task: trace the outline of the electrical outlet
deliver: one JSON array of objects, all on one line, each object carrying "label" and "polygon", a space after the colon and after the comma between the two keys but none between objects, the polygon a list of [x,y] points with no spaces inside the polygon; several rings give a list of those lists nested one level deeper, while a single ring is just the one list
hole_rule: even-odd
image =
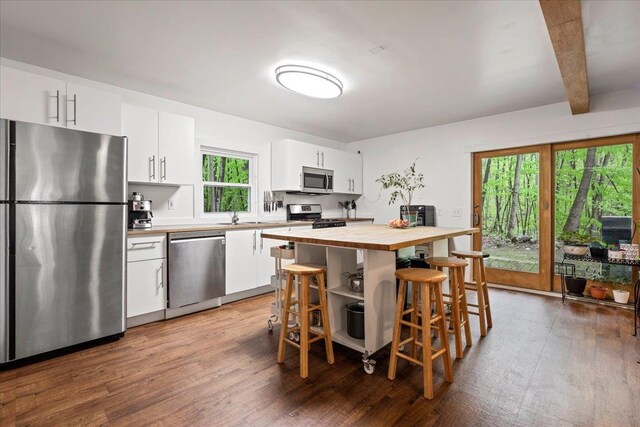
[{"label": "electrical outlet", "polygon": [[462,215],[462,208],[453,208],[452,211],[452,217],[461,217]]},{"label": "electrical outlet", "polygon": [[175,210],[175,200],[173,199],[169,199],[168,202],[168,209],[171,210]]},{"label": "electrical outlet", "polygon": [[437,209],[437,216],[442,216],[442,209]]}]

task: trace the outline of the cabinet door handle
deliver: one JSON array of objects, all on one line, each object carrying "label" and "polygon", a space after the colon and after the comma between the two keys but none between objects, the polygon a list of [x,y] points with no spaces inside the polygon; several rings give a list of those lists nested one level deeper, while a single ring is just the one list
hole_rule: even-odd
[{"label": "cabinet door handle", "polygon": [[160,276],[159,281],[159,286],[156,288],[163,288],[164,286],[164,263],[162,263],[159,268],[158,271],[158,272]]},{"label": "cabinet door handle", "polygon": [[155,160],[155,155],[153,155],[153,156],[149,158],[150,170],[150,175],[149,173],[150,179],[150,180],[154,180],[156,179],[155,168],[156,167]]},{"label": "cabinet door handle", "polygon": [[56,90],[56,122],[59,123],[60,123],[60,104],[59,106],[60,100],[60,91],[58,90]]},{"label": "cabinet door handle", "polygon": [[254,255],[257,248],[256,235],[256,231],[254,231],[253,236],[253,249]]},{"label": "cabinet door handle", "polygon": [[166,181],[166,157],[163,157],[161,161],[161,180],[162,180]]},{"label": "cabinet door handle", "polygon": [[69,102],[73,102],[74,106],[73,111],[74,115],[73,120],[67,120],[67,122],[73,122],[74,125],[77,126],[77,95],[75,94],[74,93],[73,100]]},{"label": "cabinet door handle", "polygon": [[260,244],[260,250],[262,253],[264,246],[264,240],[261,235]]},{"label": "cabinet door handle", "polygon": [[353,191],[352,184],[352,180],[353,179],[349,178],[349,190],[350,192]]},{"label": "cabinet door handle", "polygon": [[140,242],[132,243],[130,249],[136,249],[136,246],[143,245],[151,245],[147,248],[144,249],[149,249],[154,248],[156,244],[159,244],[163,242],[159,241],[150,241],[148,242]]},{"label": "cabinet door handle", "polygon": [[318,167],[320,167],[320,153],[321,152],[317,151],[317,162],[316,162]]},{"label": "cabinet door handle", "polygon": [[324,166],[324,152],[322,152],[321,155],[321,162],[323,168]]}]

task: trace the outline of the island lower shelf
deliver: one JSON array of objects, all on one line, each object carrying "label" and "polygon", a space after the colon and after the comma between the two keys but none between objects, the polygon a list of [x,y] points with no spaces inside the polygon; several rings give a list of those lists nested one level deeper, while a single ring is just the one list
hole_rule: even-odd
[{"label": "island lower shelf", "polygon": [[[367,355],[371,354],[390,343],[392,335],[396,293],[395,278],[395,252],[364,250],[299,243],[295,246],[296,262],[323,265],[327,268],[326,279],[328,314],[333,341]],[[347,333],[347,312],[346,305],[359,301],[364,303],[364,339],[354,338]],[[347,285],[347,279],[342,273],[355,273],[359,264],[359,253],[362,260],[365,284],[363,293],[352,292]],[[312,284],[312,301],[318,299],[318,287]]]}]

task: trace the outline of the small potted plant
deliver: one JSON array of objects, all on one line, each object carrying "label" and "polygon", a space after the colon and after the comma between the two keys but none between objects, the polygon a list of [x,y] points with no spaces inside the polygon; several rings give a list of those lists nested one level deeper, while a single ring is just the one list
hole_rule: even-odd
[{"label": "small potted plant", "polygon": [[625,252],[621,250],[619,246],[617,245],[610,245],[608,251],[608,258],[611,260],[617,261],[621,261],[625,259]]},{"label": "small potted plant", "polygon": [[393,189],[392,193],[390,194],[389,205],[394,204],[399,198],[406,207],[410,226],[416,226],[417,212],[410,211],[410,207],[412,202],[414,191],[420,188],[424,188],[424,174],[416,172],[415,161],[402,172],[394,172],[380,176],[376,181],[381,184],[383,189]]},{"label": "small potted plant", "polygon": [[609,289],[607,287],[599,285],[595,285],[590,287],[590,290],[591,296],[597,300],[600,300],[605,298],[607,293]]},{"label": "small potted plant", "polygon": [[589,244],[593,241],[593,237],[590,234],[581,232],[569,232],[565,231],[559,236],[559,240],[564,243],[563,248],[564,253],[568,255],[581,256],[586,256],[589,252]]},{"label": "small potted plant", "polygon": [[604,259],[608,258],[608,247],[606,243],[602,241],[598,241],[591,244],[589,248],[590,254],[593,259]]},{"label": "small potted plant", "polygon": [[565,285],[567,290],[569,294],[579,296],[583,296],[587,283],[587,279],[582,277],[574,276],[565,276]]}]

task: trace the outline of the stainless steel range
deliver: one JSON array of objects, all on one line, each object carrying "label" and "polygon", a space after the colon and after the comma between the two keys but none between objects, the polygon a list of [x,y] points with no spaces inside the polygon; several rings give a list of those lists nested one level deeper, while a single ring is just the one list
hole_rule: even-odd
[{"label": "stainless steel range", "polygon": [[346,222],[344,220],[335,218],[322,218],[322,208],[320,204],[291,204],[287,206],[287,220],[294,221],[308,221],[313,223],[312,226],[313,229],[340,227],[346,226]]}]

